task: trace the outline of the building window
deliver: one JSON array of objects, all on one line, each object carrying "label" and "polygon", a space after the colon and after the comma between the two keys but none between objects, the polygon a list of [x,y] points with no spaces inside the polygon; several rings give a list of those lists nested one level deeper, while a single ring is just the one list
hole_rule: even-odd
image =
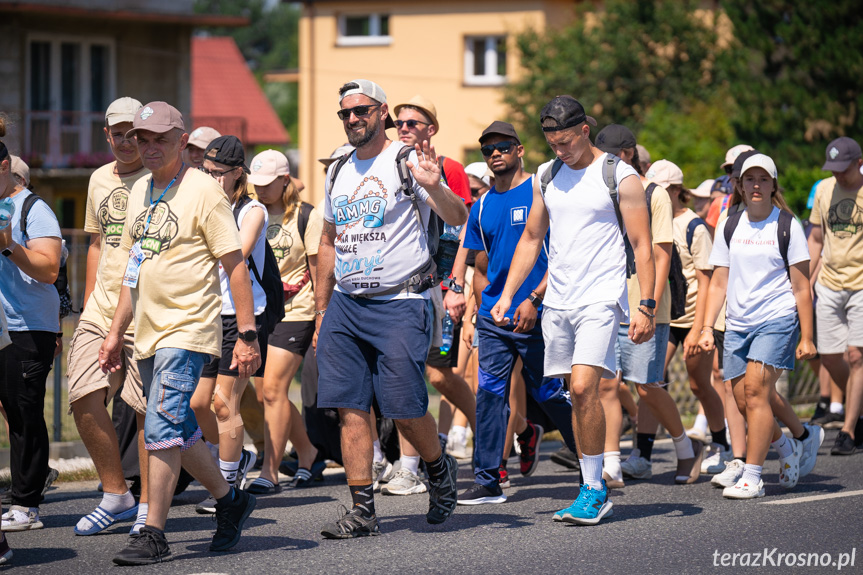
[{"label": "building window", "polygon": [[392,42],[389,29],[389,15],[376,13],[361,15],[340,15],[338,21],[338,32],[337,46],[359,46],[388,45]]},{"label": "building window", "polygon": [[465,39],[465,83],[469,85],[500,85],[506,83],[507,67],[506,57],[507,53],[506,36],[470,36]]}]

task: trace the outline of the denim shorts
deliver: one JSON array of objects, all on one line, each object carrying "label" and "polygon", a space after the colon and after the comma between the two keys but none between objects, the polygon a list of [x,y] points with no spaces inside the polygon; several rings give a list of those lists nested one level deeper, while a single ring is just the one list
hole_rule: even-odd
[{"label": "denim shorts", "polygon": [[796,312],[786,316],[766,322],[749,332],[740,332],[727,329],[724,338],[724,380],[732,380],[745,374],[748,362],[758,362],[778,369],[793,370],[795,365],[795,353],[800,334],[799,321]]},{"label": "denim shorts", "polygon": [[318,408],[347,408],[369,412],[373,397],[377,400],[382,416],[394,419],[415,419],[425,415],[428,408],[428,393],[425,380],[425,363],[431,344],[434,314],[431,301],[419,298],[383,300],[356,298],[335,291],[329,304],[320,328],[317,345],[318,385]]},{"label": "denim shorts", "polygon": [[173,348],[157,349],[154,356],[137,361],[147,402],[144,432],[146,450],[159,450],[180,447],[182,451],[192,447],[202,434],[190,405],[190,399],[200,378],[203,367],[211,360],[208,354]]},{"label": "denim shorts", "polygon": [[622,374],[622,380],[637,384],[648,384],[664,382],[664,368],[670,329],[670,324],[656,324],[654,336],[649,341],[636,345],[629,337],[629,325],[620,324],[618,331],[618,335],[615,345],[616,367]]}]

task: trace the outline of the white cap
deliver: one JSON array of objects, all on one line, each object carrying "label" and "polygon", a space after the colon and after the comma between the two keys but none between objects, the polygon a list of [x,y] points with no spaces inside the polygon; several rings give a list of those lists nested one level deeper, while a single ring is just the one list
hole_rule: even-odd
[{"label": "white cap", "polygon": [[20,177],[24,182],[25,187],[29,188],[30,184],[30,170],[28,165],[18,156],[14,155],[10,155],[11,163],[11,173]]},{"label": "white cap", "polygon": [[665,159],[661,159],[653,163],[645,175],[648,180],[661,186],[666,187],[673,185],[683,185],[683,172],[677,165]]},{"label": "white cap", "polygon": [[318,161],[327,166],[333,163],[341,157],[351,152],[356,148],[349,144],[345,144],[335,149],[329,157],[323,158],[318,158]]},{"label": "white cap", "polygon": [[778,172],[775,163],[769,156],[762,154],[755,154],[745,160],[741,169],[741,179],[746,171],[755,167],[762,167],[773,179],[778,179]]},{"label": "white cap", "polygon": [[339,101],[340,103],[345,97],[356,94],[362,94],[382,104],[387,103],[386,95],[382,88],[377,84],[369,80],[361,79],[357,79],[347,83],[348,84],[356,84],[357,88],[351,88],[340,94]]},{"label": "white cap", "polygon": [[465,171],[469,176],[473,176],[482,181],[486,186],[490,186],[490,180],[488,167],[485,162],[474,162],[464,167]]},{"label": "white cap", "polygon": [[250,165],[250,175],[247,177],[250,184],[260,186],[266,186],[273,182],[278,176],[290,175],[290,169],[287,157],[279,151],[270,149],[263,151],[254,157]]},{"label": "white cap", "polygon": [[130,97],[121,97],[110,104],[106,112],[105,120],[108,126],[113,126],[119,123],[127,122],[131,123],[135,120],[135,115],[143,106],[142,102]]},{"label": "white cap", "polygon": [[703,198],[709,198],[711,194],[712,187],[715,180],[713,179],[707,179],[702,182],[697,188],[689,190],[693,196]]},{"label": "white cap", "polygon": [[737,145],[731,148],[726,152],[725,161],[719,168],[723,169],[727,166],[731,166],[739,155],[740,154],[746,151],[750,151],[754,149],[751,145],[742,144],[741,145]]}]

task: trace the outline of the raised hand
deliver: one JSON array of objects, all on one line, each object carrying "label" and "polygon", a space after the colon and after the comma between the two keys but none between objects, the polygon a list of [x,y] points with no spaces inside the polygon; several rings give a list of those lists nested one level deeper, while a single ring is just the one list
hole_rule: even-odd
[{"label": "raised hand", "polygon": [[414,145],[419,160],[417,166],[408,160],[407,165],[411,172],[416,182],[422,187],[427,189],[439,186],[441,182],[441,172],[434,147],[426,140],[419,144]]}]

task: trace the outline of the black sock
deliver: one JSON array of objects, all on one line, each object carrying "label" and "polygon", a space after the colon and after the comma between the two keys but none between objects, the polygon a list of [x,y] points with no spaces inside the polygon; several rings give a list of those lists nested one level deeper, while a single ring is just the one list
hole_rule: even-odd
[{"label": "black sock", "polygon": [[229,492],[221,498],[215,500],[220,507],[231,504],[236,498],[235,488],[232,486],[229,487]]},{"label": "black sock", "polygon": [[803,425],[803,432],[799,437],[795,437],[798,441],[802,441],[806,440],[809,436],[809,432],[807,428]]},{"label": "black sock", "polygon": [[534,431],[533,426],[528,423],[525,429],[522,433],[518,434],[518,440],[522,442],[529,442],[533,435]]},{"label": "black sock", "polygon": [[506,469],[508,461],[507,459],[502,459],[500,466],[501,467],[504,469]]},{"label": "black sock", "polygon": [[829,408],[831,401],[831,397],[829,396],[821,396],[818,403],[823,405],[825,409]]},{"label": "black sock", "polygon": [[717,431],[711,431],[712,442],[721,446],[728,451],[729,447],[726,436],[726,429],[724,426],[721,430]]},{"label": "black sock", "polygon": [[442,453],[438,459],[432,462],[425,461],[430,480],[438,480],[443,478],[446,473],[445,455]]},{"label": "black sock", "polygon": [[653,446],[656,434],[641,433],[637,433],[636,446],[640,453],[640,456],[649,461],[651,460]]},{"label": "black sock", "polygon": [[359,509],[363,517],[368,518],[375,515],[374,492],[372,483],[362,485],[349,485],[353,503],[352,509]]}]

